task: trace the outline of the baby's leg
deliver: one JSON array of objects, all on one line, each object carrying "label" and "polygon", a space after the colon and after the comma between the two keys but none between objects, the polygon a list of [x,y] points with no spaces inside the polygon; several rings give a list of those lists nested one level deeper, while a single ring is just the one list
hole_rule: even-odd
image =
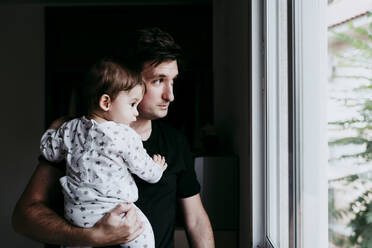
[{"label": "baby's leg", "polygon": [[[88,228],[92,227],[95,223],[103,217],[105,213],[111,210],[115,205],[111,204],[103,203],[102,202],[93,204],[87,204],[75,205],[72,203],[65,201],[65,217],[68,221],[74,225],[79,227]],[[61,248],[91,248],[93,247],[87,246],[61,246]]]},{"label": "baby's leg", "polygon": [[125,244],[121,244],[121,247],[130,248],[155,248],[155,241],[153,231],[151,225],[148,220],[147,218],[140,209],[133,204],[137,209],[138,214],[140,218],[144,225],[144,229],[143,233],[134,240]]},{"label": "baby's leg", "polygon": [[[112,204],[107,205],[101,202],[97,204],[91,205],[75,205],[65,201],[65,218],[73,224],[77,226],[88,228],[93,226],[105,213],[109,211],[113,208]],[[144,226],[144,231],[134,240],[125,244],[121,244],[121,247],[130,248],[155,248],[155,243],[153,231],[150,223],[147,218],[139,208],[133,204],[134,207],[136,207],[138,215]],[[72,248],[89,248],[91,247],[75,246]],[[67,246],[61,246],[67,248],[71,248],[73,247]]]}]

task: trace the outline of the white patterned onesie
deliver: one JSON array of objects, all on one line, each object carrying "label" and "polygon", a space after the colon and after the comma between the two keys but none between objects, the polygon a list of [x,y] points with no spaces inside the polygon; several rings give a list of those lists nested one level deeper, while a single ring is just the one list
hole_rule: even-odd
[{"label": "white patterned onesie", "polygon": [[[66,160],[66,176],[60,178],[65,202],[65,218],[75,225],[82,227],[91,227],[108,212],[121,202],[132,203],[138,199],[138,190],[131,173],[150,183],[155,183],[160,180],[163,172],[160,166],[153,161],[144,148],[140,137],[133,129],[126,125],[109,121],[101,123],[81,117],[64,123],[58,130],[48,129],[42,137],[40,147],[41,153],[47,160],[55,162]],[[145,215],[138,208],[138,212],[145,225],[145,231],[135,240],[120,246],[124,247],[139,248],[155,248],[154,236],[151,226]]]}]

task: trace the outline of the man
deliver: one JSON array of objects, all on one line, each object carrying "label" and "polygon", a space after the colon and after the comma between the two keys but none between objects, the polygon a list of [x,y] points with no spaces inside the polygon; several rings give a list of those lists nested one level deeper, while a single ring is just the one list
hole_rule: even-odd
[{"label": "man", "polygon": [[[139,133],[149,154],[160,154],[165,156],[168,168],[160,181],[153,186],[138,179],[136,180],[139,190],[139,200],[135,203],[145,214],[153,226],[155,237],[156,247],[169,248],[174,246],[173,239],[177,198],[180,203],[184,217],[186,230],[192,247],[214,247],[213,232],[207,215],[202,205],[199,193],[200,187],[196,179],[191,156],[186,140],[179,132],[167,125],[155,120],[167,116],[169,104],[174,100],[173,89],[174,80],[178,74],[178,64],[180,56],[180,48],[169,34],[157,28],[140,30],[133,46],[127,47],[125,60],[135,62],[141,69],[143,78],[146,84],[146,92],[143,99],[138,108],[140,115],[132,127]],[[120,204],[98,222],[91,228],[79,228],[71,225],[55,212],[55,205],[63,208],[63,203],[55,197],[60,197],[59,179],[64,173],[64,164],[57,165],[41,160],[35,172],[15,208],[13,215],[13,226],[16,231],[31,238],[45,243],[84,246],[102,246],[115,245],[133,240],[143,231],[141,224],[134,208],[126,204]],[[124,212],[126,217],[121,217]]]}]

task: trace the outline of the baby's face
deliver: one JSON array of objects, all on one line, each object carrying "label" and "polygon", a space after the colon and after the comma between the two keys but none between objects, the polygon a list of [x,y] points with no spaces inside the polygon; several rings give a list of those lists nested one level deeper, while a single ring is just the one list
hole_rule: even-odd
[{"label": "baby's face", "polygon": [[129,91],[121,91],[114,100],[111,105],[109,112],[110,118],[112,121],[129,125],[132,122],[136,121],[136,117],[138,116],[137,106],[143,97],[143,86],[138,85]]}]

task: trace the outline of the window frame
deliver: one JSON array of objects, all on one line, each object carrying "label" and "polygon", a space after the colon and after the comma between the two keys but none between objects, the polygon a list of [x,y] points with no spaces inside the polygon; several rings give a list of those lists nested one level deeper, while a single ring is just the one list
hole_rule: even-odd
[{"label": "window frame", "polygon": [[328,247],[328,192],[327,169],[328,158],[327,153],[328,149],[327,136],[327,122],[326,111],[327,95],[326,91],[327,79],[326,73],[327,67],[327,2],[323,0],[308,1],[304,0],[291,0],[291,48],[291,77],[290,88],[292,99],[290,124],[292,122],[291,137],[291,166],[293,189],[291,206],[293,219],[291,223],[292,237],[292,247],[308,248],[313,247]]},{"label": "window frame", "polygon": [[[301,248],[314,247],[328,247],[328,230],[327,179],[326,166],[327,162],[326,115],[326,110],[323,106],[326,101],[326,86],[327,42],[326,13],[327,3],[323,0],[281,0],[275,8],[271,9],[269,0],[262,1],[254,0],[251,5],[252,21],[251,30],[252,68],[252,129],[252,215],[253,247],[297,247]],[[282,103],[283,98],[287,97],[287,104],[279,108],[281,114],[277,120],[280,139],[276,141],[277,149],[281,149],[280,144],[287,146],[280,160],[287,175],[279,187],[284,188],[287,184],[287,191],[279,190],[286,193],[281,211],[288,211],[287,218],[279,223],[280,228],[288,229],[280,234],[279,246],[274,246],[268,233],[267,194],[268,196],[267,177],[271,165],[267,163],[268,145],[271,141],[267,131],[268,116],[269,112],[267,108],[271,100],[269,92],[273,84],[269,82],[278,75],[282,84],[288,87],[284,91],[279,87],[274,93],[279,95],[275,103]],[[287,23],[279,22],[283,11],[287,13]],[[276,19],[270,18],[269,11],[277,11]],[[277,35],[274,42],[272,33],[273,29]],[[287,34],[282,32],[284,27],[287,27]],[[287,79],[284,75],[287,70]],[[319,180],[314,183],[314,178]]]},{"label": "window frame", "polygon": [[289,217],[288,204],[289,200],[288,183],[289,178],[288,171],[288,65],[288,59],[287,0],[281,0],[277,1],[265,1],[265,69],[265,176],[265,236],[266,242],[269,247],[288,247],[288,227]]}]

